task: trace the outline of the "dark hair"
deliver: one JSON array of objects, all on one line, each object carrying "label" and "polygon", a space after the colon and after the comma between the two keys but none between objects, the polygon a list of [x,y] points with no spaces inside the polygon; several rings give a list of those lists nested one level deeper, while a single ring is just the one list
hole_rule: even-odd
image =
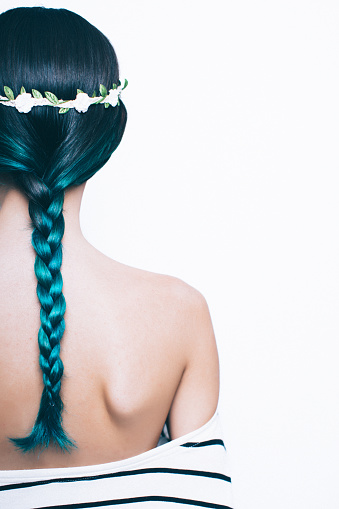
[{"label": "dark hair", "polygon": [[[103,166],[120,143],[125,127],[127,116],[124,104],[121,100],[119,105],[106,108],[102,105],[90,106],[86,113],[80,113],[73,109],[62,115],[57,107],[35,107],[28,113],[20,113],[14,108],[0,105],[0,175],[9,175],[15,187],[25,193],[29,200],[29,212],[32,224],[32,244],[37,254],[34,268],[37,279],[37,293],[41,306],[41,324],[38,335],[40,354],[39,360],[44,384],[39,411],[32,429],[27,437],[10,439],[21,451],[26,452],[53,444],[65,451],[75,444],[62,427],[62,416],[63,404],[60,396],[61,378],[63,374],[63,364],[59,356],[61,339],[65,328],[64,316],[66,305],[62,290],[61,264],[62,260],[62,239],[64,231],[63,204],[65,190],[71,186],[83,183]],[[60,99],[67,100],[75,99],[78,88],[92,97],[94,90],[97,94],[101,83],[108,89],[119,82],[118,62],[112,45],[102,33],[79,15],[65,9],[54,9],[39,7],[13,9],[0,14],[0,91],[6,86],[12,89],[16,98],[23,86],[29,93],[33,88],[41,92],[50,91]]]}]

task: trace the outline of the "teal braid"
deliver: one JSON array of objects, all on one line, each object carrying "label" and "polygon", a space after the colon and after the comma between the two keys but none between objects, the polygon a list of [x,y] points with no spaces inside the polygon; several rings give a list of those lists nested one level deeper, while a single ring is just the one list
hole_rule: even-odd
[{"label": "teal braid", "polygon": [[12,438],[11,440],[21,451],[26,452],[39,448],[47,447],[52,443],[63,450],[67,450],[76,444],[67,436],[62,426],[62,419],[63,403],[60,396],[61,380],[63,373],[63,364],[60,358],[60,344],[65,328],[64,314],[66,309],[65,299],[62,292],[63,280],[60,272],[62,261],[62,246],[61,242],[64,232],[64,220],[63,213],[64,191],[52,193],[45,183],[39,179],[35,188],[39,188],[38,196],[30,197],[29,206],[29,212],[34,228],[32,234],[32,244],[36,252],[36,256],[34,268],[37,279],[37,295],[41,305],[40,315],[41,325],[38,334],[38,340],[40,352],[39,362],[43,375],[44,388],[41,399],[39,411],[31,433],[23,438]]}]

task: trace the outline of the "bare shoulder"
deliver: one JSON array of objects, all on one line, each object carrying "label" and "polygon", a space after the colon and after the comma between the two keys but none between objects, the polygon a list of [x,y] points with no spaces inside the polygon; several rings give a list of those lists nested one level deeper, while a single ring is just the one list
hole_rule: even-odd
[{"label": "bare shoulder", "polygon": [[216,410],[219,396],[219,362],[217,349],[210,312],[205,298],[199,291],[183,281],[175,277],[149,273],[144,273],[143,276],[154,291],[157,309],[161,308],[171,334],[171,341],[176,343],[178,358],[184,358],[185,365],[181,379],[174,396],[169,413],[168,422],[172,440],[202,426],[212,417]]},{"label": "bare shoulder", "polygon": [[211,321],[208,306],[204,297],[198,290],[182,280],[176,277],[151,272],[126,266],[122,266],[124,282],[130,291],[142,297],[146,305],[155,306],[158,311],[160,307],[162,316],[168,315],[171,319],[175,317],[176,324],[181,326],[181,331],[186,337],[188,342],[191,340],[199,340],[197,331],[203,329],[211,331]]},{"label": "bare shoulder", "polygon": [[180,319],[181,323],[181,331],[187,345],[191,358],[198,348],[203,347],[206,343],[214,341],[214,334],[208,305],[205,298],[200,291],[181,280],[172,276],[160,276],[159,283],[163,287],[164,296],[168,305],[176,310],[177,315]]},{"label": "bare shoulder", "polygon": [[166,303],[171,308],[174,306],[180,311],[195,313],[200,310],[201,311],[207,310],[207,305],[205,299],[199,291],[180,279],[169,275],[161,274],[144,270],[120,263],[102,255],[101,263],[97,264],[98,270],[103,270],[105,278],[113,289],[117,283],[125,285],[125,291],[141,294],[147,299],[154,299],[162,303]]},{"label": "bare shoulder", "polygon": [[[142,313],[143,317],[151,319],[155,325],[161,323],[179,338],[186,343],[188,348],[192,347],[192,342],[197,342],[205,340],[212,335],[211,322],[208,307],[205,299],[199,291],[180,279],[172,276],[152,272],[129,266],[116,261],[95,250],[86,258],[90,260],[91,270],[85,274],[88,282],[89,272],[93,277],[92,288],[100,283],[100,294],[105,300],[117,306],[126,307],[129,311],[135,307],[136,316]],[[77,281],[86,279],[78,277]]]},{"label": "bare shoulder", "polygon": [[[208,305],[205,298],[200,291],[178,278],[172,276],[150,272],[125,265],[119,263],[119,269],[124,287],[124,293],[129,302],[135,301],[146,316],[153,315],[155,324],[158,318],[166,328],[167,326],[171,332],[173,341],[175,336],[180,342],[180,349],[186,352],[187,360],[187,365],[193,365],[201,353],[206,354],[208,350],[216,351],[214,333]],[[117,270],[114,265],[112,275]]]},{"label": "bare shoulder", "polygon": [[148,357],[153,356],[152,366],[157,365],[170,380],[169,369],[176,372],[176,384],[173,388],[168,417],[170,432],[173,439],[196,429],[206,423],[213,415],[217,407],[219,394],[219,362],[215,338],[209,310],[206,300],[200,291],[176,277],[154,273],[130,267],[110,260],[105,272],[105,282],[108,291],[116,295],[114,303],[126,309],[128,316],[133,316],[133,321],[126,319],[123,327],[134,327],[129,332],[128,337],[145,337],[144,348],[148,348]]}]

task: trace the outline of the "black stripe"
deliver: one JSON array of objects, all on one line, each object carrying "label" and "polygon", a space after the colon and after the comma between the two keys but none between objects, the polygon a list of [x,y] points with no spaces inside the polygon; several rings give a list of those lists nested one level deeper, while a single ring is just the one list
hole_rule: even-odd
[{"label": "black stripe", "polygon": [[177,503],[202,507],[217,509],[233,509],[229,506],[217,504],[210,502],[205,502],[197,500],[179,498],[175,497],[157,496],[142,496],[144,497],[139,497],[120,499],[91,502],[79,503],[62,505],[52,506],[46,506],[34,509],[81,509],[98,507],[102,507],[112,505],[118,505],[135,503],[142,502],[149,502],[156,501]]},{"label": "black stripe", "polygon": [[220,439],[211,439],[211,440],[200,442],[189,442],[182,444],[181,443],[181,447],[203,447],[213,445],[222,445],[226,450],[225,446],[224,441]]},{"label": "black stripe", "polygon": [[151,468],[123,471],[112,473],[89,476],[69,478],[58,478],[12,484],[0,486],[0,491],[4,491],[31,487],[56,483],[64,483],[82,481],[91,481],[100,479],[129,476],[134,475],[154,473],[162,473],[177,474],[198,476],[219,479],[224,481],[231,482],[231,478],[230,477],[220,473],[196,470],[167,468],[162,468]]}]

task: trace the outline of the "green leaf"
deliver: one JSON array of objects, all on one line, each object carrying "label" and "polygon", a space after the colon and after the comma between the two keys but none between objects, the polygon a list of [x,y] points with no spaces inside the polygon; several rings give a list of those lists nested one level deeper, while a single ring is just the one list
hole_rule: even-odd
[{"label": "green leaf", "polygon": [[22,86],[20,92],[20,94],[25,94],[26,92],[25,88]]},{"label": "green leaf", "polygon": [[109,103],[105,103],[105,108],[109,108],[110,104]]},{"label": "green leaf", "polygon": [[101,84],[100,85],[100,94],[102,97],[106,97],[107,95],[107,90],[105,86]]},{"label": "green leaf", "polygon": [[60,108],[59,110],[59,114],[63,114],[69,111],[70,108]]},{"label": "green leaf", "polygon": [[104,97],[101,97],[99,100],[92,104],[97,104],[101,103],[104,99]]},{"label": "green leaf", "polygon": [[78,89],[77,90],[77,94],[82,93],[84,93],[82,90]]},{"label": "green leaf", "polygon": [[58,104],[58,99],[53,93],[46,91],[45,94],[46,98],[53,104]]},{"label": "green leaf", "polygon": [[4,86],[4,89],[6,97],[10,100],[14,100],[14,95],[13,91],[9,88],[10,87]]},{"label": "green leaf", "polygon": [[112,90],[115,90],[117,87],[117,85],[115,84],[112,85]]},{"label": "green leaf", "polygon": [[126,78],[124,81],[124,85],[122,89],[123,90],[127,87],[128,83],[128,81]]},{"label": "green leaf", "polygon": [[36,89],[32,89],[32,94],[34,98],[38,99],[42,99],[43,97],[41,93],[37,90]]},{"label": "green leaf", "polygon": [[92,98],[96,97],[96,91],[94,91],[92,95]]}]

